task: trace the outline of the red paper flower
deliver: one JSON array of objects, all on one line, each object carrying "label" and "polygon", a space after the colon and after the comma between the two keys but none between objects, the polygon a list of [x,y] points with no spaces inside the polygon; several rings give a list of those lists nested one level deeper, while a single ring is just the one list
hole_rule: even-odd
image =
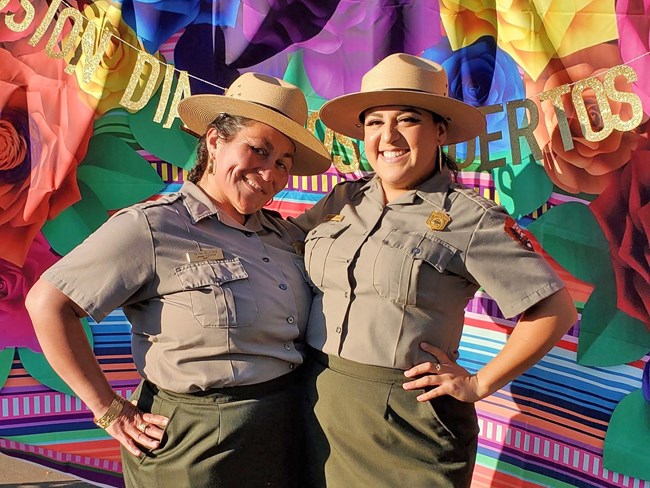
[{"label": "red paper flower", "polygon": [[617,291],[617,305],[619,309],[645,323],[650,332],[650,248],[649,244],[650,226],[650,150],[638,150],[632,152],[630,161],[612,179],[610,184],[590,206],[598,221],[609,243],[616,281]]}]

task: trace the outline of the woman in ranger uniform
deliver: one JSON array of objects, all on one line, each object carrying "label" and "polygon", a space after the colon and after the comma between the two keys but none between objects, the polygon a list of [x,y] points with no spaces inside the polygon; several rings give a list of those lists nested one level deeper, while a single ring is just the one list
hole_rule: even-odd
[{"label": "woman in ranger uniform", "polygon": [[[198,95],[182,100],[178,111],[187,128],[200,137],[195,167],[178,193],[123,210],[45,273],[28,295],[27,305],[45,355],[54,368],[94,413],[96,423],[122,444],[123,473],[128,487],[295,487],[301,459],[294,443],[301,429],[295,370],[303,359],[295,344],[303,338],[312,298],[301,257],[296,252],[305,234],[274,212],[260,210],[287,184],[289,174],[312,175],[325,171],[330,163],[325,147],[303,127],[307,117],[307,105],[302,91],[284,81],[248,72],[236,80],[224,96]],[[132,348],[135,365],[144,379],[130,403],[115,393],[104,376],[85,337],[79,318],[88,315],[98,322],[120,305],[132,325]]]},{"label": "woman in ranger uniform", "polygon": [[[330,100],[321,108],[320,118],[331,130],[364,141],[366,155],[375,172],[374,176],[341,184],[295,221],[307,232],[304,261],[317,293],[311,308],[307,337],[313,358],[308,369],[307,441],[310,477],[312,487],[469,487],[476,454],[478,428],[474,403],[499,389],[538,361],[563,335],[576,320],[576,310],[566,287],[501,207],[454,182],[456,164],[442,153],[441,146],[475,138],[485,129],[485,117],[475,108],[447,96],[447,75],[440,65],[418,57],[397,53],[384,59],[363,77],[361,91]],[[467,303],[481,286],[495,300],[507,318],[522,314],[505,347],[487,364],[473,375],[456,363]]]}]

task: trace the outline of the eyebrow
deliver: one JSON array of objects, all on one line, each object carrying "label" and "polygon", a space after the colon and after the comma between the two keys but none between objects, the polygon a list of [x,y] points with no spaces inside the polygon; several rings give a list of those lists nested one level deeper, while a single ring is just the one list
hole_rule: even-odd
[{"label": "eyebrow", "polygon": [[[414,113],[420,115],[422,115],[423,111],[414,107],[404,106],[397,106],[399,107],[395,110],[402,113]],[[365,117],[374,116],[372,115],[377,116],[379,111],[380,112],[385,110],[375,110],[377,111],[370,112],[365,115]]]}]

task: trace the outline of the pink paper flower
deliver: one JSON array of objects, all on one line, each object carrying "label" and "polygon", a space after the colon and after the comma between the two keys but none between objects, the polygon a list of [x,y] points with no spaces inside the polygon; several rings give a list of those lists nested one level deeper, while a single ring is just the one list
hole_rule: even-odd
[{"label": "pink paper flower", "polygon": [[32,323],[25,307],[25,298],[28,291],[39,278],[43,272],[60,258],[52,252],[49,245],[40,232],[34,240],[29,250],[22,268],[0,258],[0,350],[10,347],[27,347],[36,352],[42,352],[34,332]]}]

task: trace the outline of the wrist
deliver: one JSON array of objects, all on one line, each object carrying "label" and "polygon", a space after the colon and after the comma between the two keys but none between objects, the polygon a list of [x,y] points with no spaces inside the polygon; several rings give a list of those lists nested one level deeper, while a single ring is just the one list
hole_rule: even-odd
[{"label": "wrist", "polygon": [[108,407],[101,416],[93,418],[93,422],[99,427],[105,429],[109,427],[117,418],[121,413],[124,407],[126,400],[117,394],[115,394],[112,401]]}]

